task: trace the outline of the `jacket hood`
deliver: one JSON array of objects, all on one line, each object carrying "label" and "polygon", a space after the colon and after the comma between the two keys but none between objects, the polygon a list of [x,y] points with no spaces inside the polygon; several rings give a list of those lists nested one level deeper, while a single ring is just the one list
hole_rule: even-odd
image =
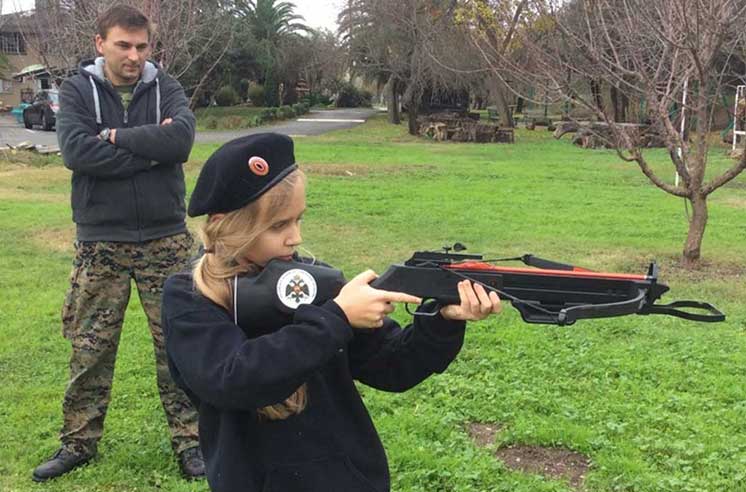
[{"label": "jacket hood", "polygon": [[[104,57],[96,57],[98,58],[85,60],[81,62],[79,72],[82,74],[92,76],[102,83],[106,80],[104,73]],[[140,79],[144,83],[149,83],[156,79],[160,67],[155,61],[146,61]]]}]

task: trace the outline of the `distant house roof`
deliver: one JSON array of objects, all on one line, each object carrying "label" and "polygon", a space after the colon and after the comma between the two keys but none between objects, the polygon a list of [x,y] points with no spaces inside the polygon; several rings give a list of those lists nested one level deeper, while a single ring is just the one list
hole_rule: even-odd
[{"label": "distant house roof", "polygon": [[23,68],[19,72],[12,74],[13,78],[20,78],[28,76],[36,76],[46,74],[48,74],[47,68],[41,64],[33,64]]}]

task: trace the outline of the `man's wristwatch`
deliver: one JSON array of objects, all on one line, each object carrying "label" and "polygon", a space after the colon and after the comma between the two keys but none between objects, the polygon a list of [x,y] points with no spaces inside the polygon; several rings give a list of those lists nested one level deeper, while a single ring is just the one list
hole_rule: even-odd
[{"label": "man's wristwatch", "polygon": [[110,143],[111,129],[109,128],[105,128],[100,131],[100,132],[98,136],[102,141]]}]

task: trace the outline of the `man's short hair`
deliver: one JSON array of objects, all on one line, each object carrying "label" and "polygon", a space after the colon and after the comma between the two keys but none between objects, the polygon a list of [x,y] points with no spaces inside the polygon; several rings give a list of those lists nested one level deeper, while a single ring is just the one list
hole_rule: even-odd
[{"label": "man's short hair", "polygon": [[149,19],[143,12],[136,8],[123,4],[118,4],[111,7],[99,15],[97,19],[97,33],[101,38],[105,39],[110,29],[117,26],[129,31],[142,29],[146,29],[148,34],[148,40],[152,35],[152,26]]}]

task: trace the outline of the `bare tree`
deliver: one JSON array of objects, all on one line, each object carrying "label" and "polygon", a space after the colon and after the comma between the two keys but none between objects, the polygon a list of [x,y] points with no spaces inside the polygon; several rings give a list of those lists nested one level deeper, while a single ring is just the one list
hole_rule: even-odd
[{"label": "bare tree", "polygon": [[514,37],[521,27],[525,27],[535,20],[528,0],[488,1],[482,0],[460,2],[458,19],[467,26],[465,30],[474,42],[476,48],[482,56],[478,55],[472,70],[476,71],[484,64],[479,62],[483,56],[489,57],[491,62],[490,67],[493,71],[501,71],[500,76],[490,77],[487,81],[491,89],[490,94],[496,105],[500,118],[501,126],[513,127],[514,123],[509,102],[513,97],[512,89],[506,82],[509,76],[506,70],[501,70],[502,60],[508,57],[515,58],[516,52],[520,52],[520,47],[514,43]]},{"label": "bare tree", "polygon": [[[179,80],[194,63],[203,59],[210,59],[211,63],[203,77],[193,86],[184,86],[188,91],[196,93],[204,79],[224,55],[232,39],[230,28],[231,23],[226,21],[228,14],[217,0],[140,0],[134,4],[141,8],[153,20],[155,31],[151,41],[154,48],[152,58]],[[54,76],[63,77],[82,60],[96,56],[93,40],[96,30],[96,19],[100,12],[114,4],[119,0],[50,0],[44,2],[38,1],[32,21],[24,23],[27,27],[24,36],[28,45],[39,54],[45,65]]]},{"label": "bare tree", "polygon": [[[584,107],[608,126],[611,142],[623,160],[636,163],[644,174],[655,186],[668,193],[685,199],[691,208],[688,232],[683,250],[683,264],[693,267],[700,259],[701,245],[708,219],[707,199],[710,194],[734,178],[746,168],[746,154],[719,176],[707,176],[709,143],[708,135],[713,128],[714,113],[729,76],[727,70],[733,65],[728,62],[743,44],[743,26],[746,20],[746,6],[741,0],[575,0],[571,2],[551,1],[532,3],[534,24],[519,26],[514,41],[525,50],[526,57],[519,64],[515,58],[494,51],[482,50],[482,59],[499,78],[507,73],[526,86],[532,86],[551,99],[570,102]],[[644,102],[648,109],[646,116],[666,146],[677,180],[663,178],[649,165],[642,142],[620,124],[619,104],[605,104],[600,95],[601,86],[613,88],[615,96]],[[474,29],[475,40],[479,46],[489,45],[490,28]],[[681,129],[682,114],[691,122],[688,136],[683,135]],[[492,2],[480,2],[490,7]]]},{"label": "bare tree", "polygon": [[466,89],[479,80],[468,68],[469,54],[473,49],[456,19],[456,2],[447,0],[350,0],[347,8],[339,16],[340,30],[345,36],[352,62],[352,70],[365,74],[372,80],[385,83],[389,97],[390,120],[394,122],[398,118],[395,112],[398,94],[401,94],[403,104],[407,107],[410,133],[415,134],[417,113],[421,97],[428,92],[433,92]]},{"label": "bare tree", "polygon": [[302,78],[307,82],[310,91],[317,92],[330,89],[337,84],[344,78],[346,67],[346,60],[344,51],[333,32],[322,30],[311,34],[298,49],[301,54],[299,68]]}]

